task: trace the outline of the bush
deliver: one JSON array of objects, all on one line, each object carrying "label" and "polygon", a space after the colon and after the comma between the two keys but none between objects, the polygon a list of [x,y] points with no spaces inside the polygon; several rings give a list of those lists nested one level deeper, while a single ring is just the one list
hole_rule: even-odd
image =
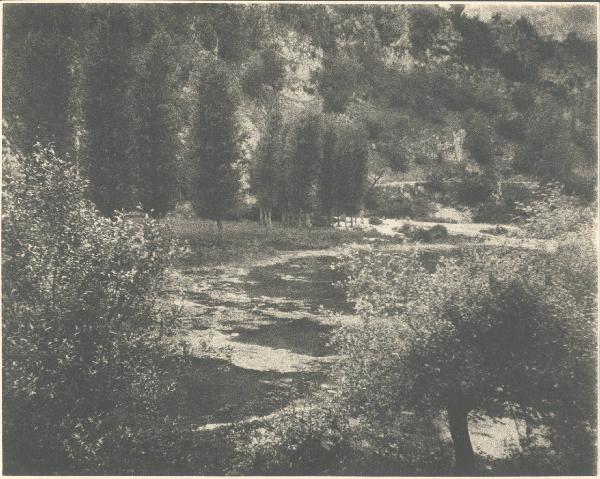
[{"label": "bush", "polygon": [[236,446],[236,458],[232,473],[237,474],[249,474],[256,475],[275,474],[314,475],[339,470],[342,459],[349,446],[347,437],[348,425],[334,408],[330,400],[323,398],[320,404],[311,404],[295,405],[262,421],[249,431],[239,428],[231,433],[232,439]]},{"label": "bush", "polygon": [[[373,413],[372,423],[377,425],[377,415],[391,417],[411,413],[439,417],[444,410],[456,417],[461,415],[466,425],[469,411],[475,416],[505,417],[513,414],[526,421],[538,443],[548,445],[551,454],[560,459],[550,467],[523,468],[511,473],[593,474],[596,422],[596,263],[591,234],[586,234],[550,253],[537,251],[473,249],[462,252],[460,260],[440,258],[433,273],[424,267],[430,260],[417,254],[353,253],[343,264],[349,276],[346,286],[349,296],[362,320],[344,325],[336,334],[334,341],[338,348],[339,360],[333,369],[336,376],[335,386],[349,409]],[[453,438],[459,472],[476,471],[464,451],[464,435],[455,431]],[[564,255],[574,244],[582,245],[573,255]],[[436,474],[449,474],[449,469],[437,469]]]},{"label": "bush", "polygon": [[476,177],[474,178],[464,179],[456,184],[456,193],[459,203],[469,206],[475,206],[489,201],[492,197],[495,190],[495,185],[493,180],[490,180],[483,177]]},{"label": "bush", "polygon": [[178,440],[176,429],[160,412],[162,402],[169,399],[173,379],[171,349],[167,343],[175,319],[155,305],[165,269],[180,251],[167,229],[153,220],[117,214],[111,219],[102,217],[84,195],[87,184],[78,176],[74,166],[55,157],[52,151],[39,149],[31,158],[14,157],[17,169],[4,178],[2,228],[2,274],[4,472],[15,474],[90,473],[130,473],[153,470],[176,461],[181,453],[173,446]]},{"label": "bush", "polygon": [[499,201],[488,201],[483,203],[478,206],[473,215],[473,219],[475,222],[488,223],[510,223],[514,221],[518,212],[515,207],[511,207],[506,201],[501,200]]},{"label": "bush", "polygon": [[405,224],[401,227],[394,230],[402,234],[407,238],[413,241],[428,243],[447,240],[449,236],[447,229],[444,225],[435,225],[430,228],[425,228],[408,224]]},{"label": "bush", "polygon": [[372,225],[379,225],[383,224],[383,220],[380,218],[376,216],[372,216],[370,217],[369,218],[369,224]]}]

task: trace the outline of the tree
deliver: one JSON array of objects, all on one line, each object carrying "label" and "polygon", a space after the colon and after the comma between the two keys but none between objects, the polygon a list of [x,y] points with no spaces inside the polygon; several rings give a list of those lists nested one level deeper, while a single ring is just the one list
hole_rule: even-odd
[{"label": "tree", "polygon": [[263,87],[267,86],[276,91],[281,91],[285,77],[285,67],[283,57],[273,48],[266,48],[259,53],[256,57],[251,60],[244,73],[242,81],[243,90],[248,95],[257,99],[260,95]]},{"label": "tree", "polygon": [[493,166],[494,157],[493,144],[493,133],[488,120],[482,113],[473,113],[467,121],[466,130],[466,135],[464,145],[476,162],[483,167],[489,167]]},{"label": "tree", "polygon": [[356,91],[361,73],[361,65],[354,59],[343,54],[339,54],[334,56],[326,57],[323,66],[316,76],[316,81],[320,92],[324,100],[324,111],[340,113],[345,111],[348,103]]},{"label": "tree", "polygon": [[271,228],[272,216],[272,210],[276,205],[279,177],[286,173],[282,169],[282,157],[284,153],[283,118],[279,105],[275,102],[270,111],[265,130],[258,143],[255,156],[255,161],[251,173],[251,187],[257,197],[260,213],[259,223]]},{"label": "tree", "polygon": [[[560,257],[569,246],[554,254],[536,252],[469,250],[459,261],[440,258],[434,273],[428,273],[418,255],[393,257],[382,253],[363,255],[356,253],[345,263],[349,271],[348,291],[364,322],[341,329],[337,342],[342,349],[337,382],[356,412],[386,422],[401,411],[436,415],[445,410],[454,447],[457,473],[475,473],[475,460],[468,429],[468,421],[482,416],[504,417],[513,415],[526,421],[533,434],[545,436],[544,427],[549,427],[548,438],[561,458],[576,453],[582,463],[576,467],[579,473],[590,473],[594,466],[585,457],[593,442],[594,419],[595,377],[589,374],[595,362],[595,311],[593,295],[596,287],[596,268],[580,267],[579,263],[590,261],[593,249],[590,234],[584,242],[590,246],[581,251],[587,259],[571,265]],[[574,466],[569,458],[561,472]]]},{"label": "tree", "polygon": [[351,217],[351,225],[354,217],[360,212],[366,189],[366,184],[368,172],[368,150],[367,133],[365,128],[342,115],[336,125],[337,131],[334,152],[334,159],[336,187],[335,186],[338,212]]},{"label": "tree", "polygon": [[321,210],[327,218],[329,224],[332,222],[332,213],[337,208],[338,188],[336,161],[337,124],[335,115],[325,115],[323,134],[323,154],[319,171],[318,186],[318,193]]},{"label": "tree", "polygon": [[82,26],[81,17],[85,18],[82,8],[76,5],[9,5],[5,10],[5,19],[3,76],[4,80],[3,95],[4,116],[9,122],[13,142],[23,152],[31,153],[35,143],[52,146],[58,155],[76,161],[77,154],[75,141],[77,125],[74,119],[78,115],[77,92],[79,85],[80,31]]},{"label": "tree", "polygon": [[177,69],[174,60],[174,47],[172,37],[166,31],[159,31],[151,39],[144,51],[136,80],[137,124],[136,134],[139,151],[139,173],[137,197],[144,209],[155,216],[159,216],[170,210],[174,205],[177,194],[176,161],[179,143],[176,113],[174,106]]},{"label": "tree", "polygon": [[213,58],[208,60],[200,73],[197,86],[197,103],[192,122],[189,156],[196,167],[191,188],[192,205],[197,214],[215,220],[219,229],[222,230],[222,220],[235,204],[239,188],[239,174],[235,167],[240,155],[238,141],[238,132],[236,116],[236,97],[227,67],[221,60]]},{"label": "tree", "polygon": [[137,180],[138,152],[136,137],[136,108],[133,90],[135,82],[134,48],[136,44],[136,24],[130,7],[122,5],[110,5],[98,15],[94,33],[95,40],[86,63],[86,80],[84,114],[87,135],[86,140],[85,167],[90,183],[90,193],[92,199],[103,215],[110,215],[121,209],[130,209],[136,207],[135,186]]},{"label": "tree", "polygon": [[310,222],[310,214],[314,204],[314,196],[319,166],[323,155],[322,132],[322,119],[319,111],[308,109],[302,112],[295,126],[293,141],[289,180],[290,196],[290,206],[292,210],[298,217],[299,224],[303,223],[308,226]]}]

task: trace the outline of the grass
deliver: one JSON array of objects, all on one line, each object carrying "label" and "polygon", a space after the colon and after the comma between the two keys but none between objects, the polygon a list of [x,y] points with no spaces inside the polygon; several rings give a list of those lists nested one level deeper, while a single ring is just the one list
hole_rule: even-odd
[{"label": "grass", "polygon": [[170,227],[176,236],[188,242],[192,254],[186,261],[186,266],[212,266],[236,263],[241,264],[270,257],[282,252],[326,249],[350,243],[365,243],[367,238],[379,237],[384,239],[385,236],[373,230],[365,231],[360,229],[350,230],[342,230],[331,227],[320,227],[304,228],[286,227],[275,223],[271,229],[260,227],[257,223],[249,221],[225,221],[221,232],[218,231],[214,222],[195,218],[169,217],[164,220]]}]

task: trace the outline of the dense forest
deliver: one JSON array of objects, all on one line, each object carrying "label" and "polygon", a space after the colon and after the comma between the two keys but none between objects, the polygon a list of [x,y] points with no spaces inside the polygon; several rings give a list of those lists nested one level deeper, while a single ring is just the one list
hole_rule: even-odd
[{"label": "dense forest", "polygon": [[585,5],[563,8],[488,9],[482,5],[284,4],[9,4],[3,6],[2,179],[3,468],[5,474],[229,474],[457,475],[593,474],[596,469],[597,425],[597,42],[590,26],[595,9]]}]

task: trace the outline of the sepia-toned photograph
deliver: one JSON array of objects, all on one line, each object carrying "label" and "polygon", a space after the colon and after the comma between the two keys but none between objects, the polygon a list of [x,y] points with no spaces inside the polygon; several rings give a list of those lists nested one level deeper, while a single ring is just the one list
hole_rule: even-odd
[{"label": "sepia-toned photograph", "polygon": [[2,194],[1,198],[2,380],[2,475],[315,476],[593,476],[597,475],[598,349],[598,6],[595,2],[461,3],[323,2],[49,3],[2,2]]}]

